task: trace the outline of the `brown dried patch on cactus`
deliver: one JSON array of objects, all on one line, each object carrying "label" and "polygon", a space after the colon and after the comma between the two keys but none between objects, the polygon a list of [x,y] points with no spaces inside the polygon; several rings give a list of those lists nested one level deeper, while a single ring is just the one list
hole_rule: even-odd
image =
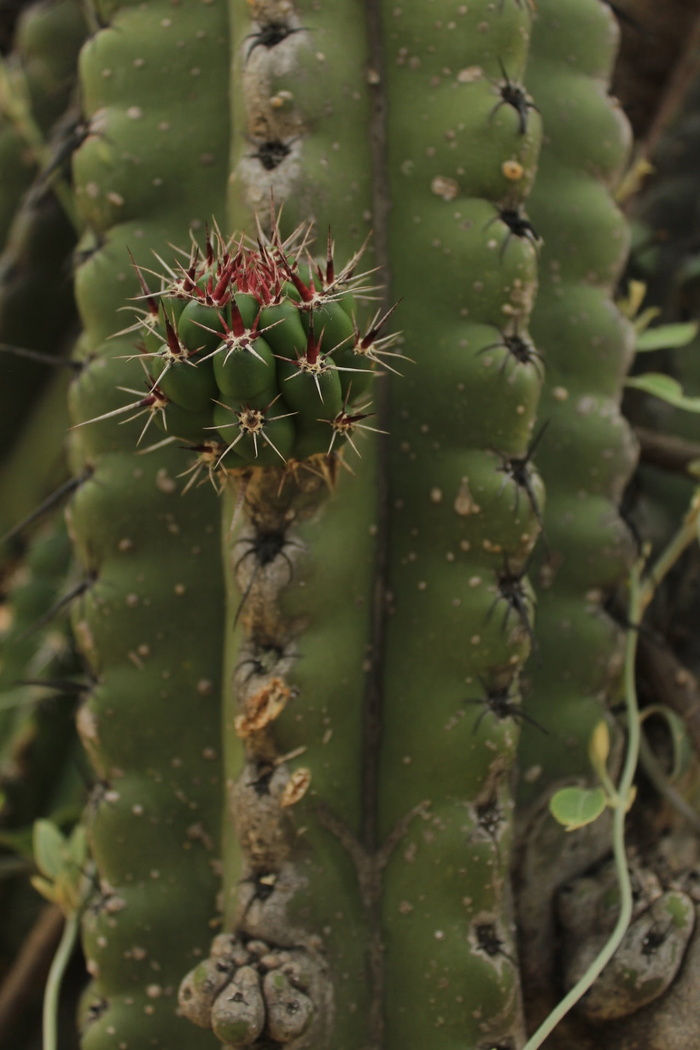
[{"label": "brown dried patch on cactus", "polygon": [[288,685],[281,678],[273,677],[264,686],[245,700],[244,705],[244,712],[236,718],[235,725],[236,732],[241,739],[246,739],[264,729],[280,714],[293,694]]},{"label": "brown dried patch on cactus", "polygon": [[286,808],[295,805],[306,794],[311,782],[311,771],[305,768],[301,768],[292,773],[284,789],[280,798],[280,806]]}]

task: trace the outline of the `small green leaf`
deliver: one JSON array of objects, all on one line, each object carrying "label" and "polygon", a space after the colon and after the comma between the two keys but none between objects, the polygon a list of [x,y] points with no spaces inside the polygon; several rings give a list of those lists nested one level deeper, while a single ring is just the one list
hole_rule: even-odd
[{"label": "small green leaf", "polygon": [[567,787],[555,792],[550,801],[549,806],[551,814],[568,832],[573,831],[595,821],[605,809],[607,804],[607,795],[601,787],[591,789],[576,787]]},{"label": "small green leaf", "polygon": [[625,802],[625,813],[629,812],[637,798],[637,786],[633,784],[630,788]]},{"label": "small green leaf", "polygon": [[33,832],[33,844],[34,860],[40,872],[49,879],[54,880],[64,865],[64,852],[66,841],[58,827],[49,820],[42,819],[35,822]]},{"label": "small green leaf", "polygon": [[87,831],[82,825],[76,825],[71,834],[67,844],[66,859],[68,863],[73,865],[77,869],[83,868],[88,858]]},{"label": "small green leaf", "polygon": [[683,392],[682,386],[674,379],[669,376],[659,373],[647,373],[638,376],[630,377],[626,380],[626,386],[644,391],[678,408],[695,413],[700,413],[700,397],[686,397]]},{"label": "small green leaf", "polygon": [[630,319],[634,319],[639,312],[646,293],[647,286],[645,282],[636,280],[630,280],[627,286],[628,296],[621,297],[617,302],[618,307],[625,316]]},{"label": "small green leaf", "polygon": [[698,332],[698,323],[693,322],[662,325],[652,328],[648,328],[638,335],[636,347],[638,352],[646,352],[664,349],[678,348],[690,344]]}]

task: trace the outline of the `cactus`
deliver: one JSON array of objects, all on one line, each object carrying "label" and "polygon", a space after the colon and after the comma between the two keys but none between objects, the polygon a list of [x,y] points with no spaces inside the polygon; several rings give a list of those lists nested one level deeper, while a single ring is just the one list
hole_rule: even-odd
[{"label": "cactus", "polygon": [[[392,281],[407,297],[401,311],[408,351],[418,364],[393,393],[390,462],[392,485],[388,577],[391,599],[385,654],[379,801],[380,842],[421,802],[430,802],[420,820],[413,821],[387,863],[381,912],[387,938],[387,1044],[479,1047],[521,1045],[522,1025],[508,875],[512,808],[509,785],[520,723],[519,671],[529,651],[533,602],[523,569],[537,538],[544,505],[541,483],[530,463],[542,369],[527,332],[536,285],[538,233],[523,208],[533,180],[540,134],[539,101],[523,89],[531,17],[524,5],[476,5],[461,10],[454,33],[439,19],[428,29],[416,9],[387,19],[387,47],[400,61],[387,63],[389,97],[397,108],[388,125],[388,159],[393,205],[389,226]],[[518,104],[507,101],[516,85]],[[427,260],[416,274],[415,259]]]},{"label": "cactus", "polygon": [[[530,944],[524,945],[525,1010],[511,880],[517,767],[523,819],[536,795],[563,774],[587,774],[587,736],[616,686],[621,631],[602,610],[603,596],[625,578],[631,547],[616,507],[634,455],[618,402],[631,347],[630,328],[610,301],[627,239],[610,194],[628,149],[625,128],[605,94],[615,44],[610,9],[598,0],[484,0],[394,5],[275,0],[187,3],[94,0],[80,70],[85,139],[74,154],[72,176],[82,231],[74,286],[82,325],[70,395],[73,491],[67,517],[83,577],[72,621],[91,684],[77,723],[97,781],[84,817],[96,883],[82,922],[90,981],[79,1008],[82,1050],[242,1047],[518,1050],[555,986],[550,968],[544,989],[532,980]],[[522,926],[538,949],[531,918],[549,911],[558,874],[549,871]],[[562,653],[563,617],[577,634],[577,658]],[[569,974],[583,966],[584,950],[566,957]],[[607,849],[604,821],[592,855]],[[640,923],[624,951],[639,950]]]},{"label": "cactus", "polygon": [[[629,148],[627,127],[619,111],[605,93],[616,40],[615,21],[596,1],[552,9],[544,3],[537,24],[529,82],[538,86],[551,129],[530,207],[544,238],[542,262],[549,279],[542,281],[532,321],[537,344],[546,360],[546,379],[540,413],[549,425],[538,452],[538,464],[548,485],[548,507],[544,525],[551,554],[543,564],[537,610],[542,631],[541,667],[532,671],[533,686],[527,709],[551,731],[547,739],[529,728],[523,734],[522,762],[525,768],[536,764],[546,779],[588,769],[586,719],[591,729],[600,712],[597,695],[610,679],[619,632],[601,608],[604,595],[626,578],[632,550],[631,539],[616,509],[635,460],[636,448],[619,410],[623,379],[630,362],[632,328],[611,302],[612,289],[626,255],[625,223],[611,199],[610,188],[618,178]],[[575,738],[578,753],[561,749],[560,738],[575,709],[580,729]],[[561,647],[561,630],[553,626],[566,618],[571,638],[577,637],[576,658],[579,669],[574,676],[571,653]],[[558,41],[563,31],[573,41],[564,60]],[[579,609],[576,620],[564,611],[568,604]],[[562,694],[563,667],[566,671],[568,702]],[[605,558],[592,554],[604,544]],[[558,704],[552,704],[552,690],[557,690]],[[533,787],[522,787],[531,798]]]},{"label": "cactus", "polygon": [[[624,633],[603,609],[605,597],[626,580],[633,551],[631,538],[616,509],[635,461],[636,448],[618,408],[633,343],[632,328],[610,300],[628,247],[625,224],[610,195],[630,148],[627,126],[616,104],[605,95],[618,37],[614,17],[597,2],[544,3],[538,6],[528,78],[549,131],[529,209],[543,239],[540,288],[530,328],[547,365],[540,414],[549,424],[536,458],[549,492],[544,524],[549,550],[540,567],[538,594],[538,662],[531,667],[527,710],[548,735],[529,724],[523,728],[519,758],[524,774],[519,795],[523,806],[559,778],[589,774],[588,740],[619,685]],[[549,944],[553,920],[542,891],[542,871],[536,865],[523,876],[520,922],[530,943]],[[524,975],[533,1017],[547,1009],[537,1002],[544,994],[551,1009],[552,959],[545,965],[541,952],[535,949],[525,961]],[[545,866],[554,878],[566,878],[566,859],[554,864],[550,854]]]},{"label": "cactus", "polygon": [[[80,1019],[83,1047],[210,1045],[176,1015],[175,995],[180,977],[205,946],[216,893],[215,861],[219,836],[219,687],[223,612],[212,492],[201,490],[196,501],[180,499],[181,454],[177,449],[135,459],[133,427],[107,422],[73,430],[72,455],[76,472],[89,475],[76,492],[69,509],[70,525],[88,586],[74,613],[74,629],[96,683],[77,720],[98,779],[86,819],[100,889],[84,920],[84,947],[93,981],[84,997]],[[124,396],[114,387],[134,384],[133,347],[130,337],[109,338],[124,325],[125,298],[140,293],[127,251],[144,267],[195,219],[203,226],[213,211],[221,211],[225,184],[228,121],[224,112],[202,123],[200,110],[227,90],[227,26],[223,4],[195,5],[172,20],[170,4],[116,5],[108,13],[111,24],[93,35],[80,56],[83,102],[90,133],[74,159],[75,192],[86,227],[83,244],[98,245],[76,270],[76,293],[84,329],[78,351],[84,365],[71,391],[73,421],[80,424]],[[167,118],[173,103],[178,105],[178,123]]]}]

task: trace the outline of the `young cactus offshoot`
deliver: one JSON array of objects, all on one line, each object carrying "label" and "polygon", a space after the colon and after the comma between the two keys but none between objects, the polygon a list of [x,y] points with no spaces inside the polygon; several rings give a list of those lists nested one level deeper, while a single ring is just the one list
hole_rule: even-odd
[{"label": "young cactus offshoot", "polygon": [[196,244],[183,263],[163,267],[157,291],[150,288],[154,272],[136,268],[142,290],[136,323],[127,330],[136,333],[141,359],[150,381],[146,397],[111,414],[126,413],[131,407],[145,412],[172,437],[210,455],[213,441],[217,443],[216,465],[229,469],[275,466],[337,451],[346,440],[356,449],[352,436],[367,425],[369,403],[366,393],[377,366],[391,350],[396,337],[380,334],[390,313],[375,316],[364,333],[356,320],[356,301],[370,293],[367,273],[355,274],[361,251],[336,273],[330,236],[324,266],[314,264],[306,251],[312,228],[303,225],[285,242],[275,227],[269,239],[225,241],[218,230],[208,237],[203,253]]}]

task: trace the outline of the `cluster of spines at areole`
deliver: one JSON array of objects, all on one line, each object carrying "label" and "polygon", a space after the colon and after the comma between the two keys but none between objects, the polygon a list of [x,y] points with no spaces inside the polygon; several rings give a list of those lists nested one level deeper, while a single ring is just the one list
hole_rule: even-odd
[{"label": "cluster of spines at areole", "polygon": [[387,316],[376,315],[366,332],[359,329],[356,313],[358,300],[368,292],[367,275],[354,273],[361,253],[336,273],[330,231],[324,265],[314,264],[306,247],[311,228],[306,225],[282,243],[276,223],[269,240],[260,235],[257,244],[225,242],[218,231],[207,237],[203,253],[195,242],[185,265],[167,267],[158,290],[151,290],[143,270],[138,271],[142,290],[139,320],[131,328],[141,346],[141,360],[146,366],[148,392],[144,398],[113,413],[133,412],[155,420],[174,439],[185,441],[199,456],[193,468],[195,477],[199,467],[234,469],[278,466],[316,456],[328,456],[347,441],[358,451],[353,438],[358,428],[372,429],[368,419],[371,401],[362,398],[395,337],[379,335]]}]

